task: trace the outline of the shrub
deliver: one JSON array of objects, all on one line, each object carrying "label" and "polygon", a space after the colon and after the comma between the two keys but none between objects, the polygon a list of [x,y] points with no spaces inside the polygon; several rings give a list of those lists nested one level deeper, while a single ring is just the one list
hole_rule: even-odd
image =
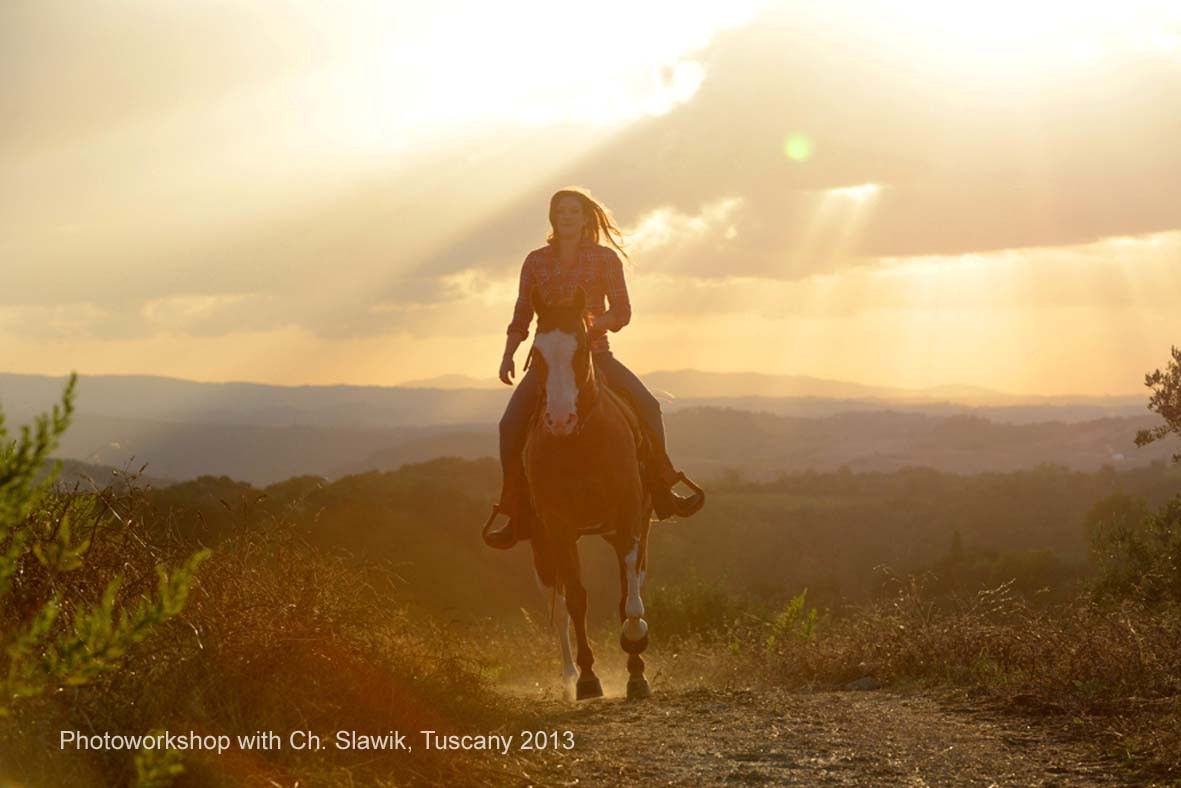
[{"label": "shrub", "polygon": [[749,613],[749,604],[741,598],[731,593],[717,580],[705,580],[693,574],[687,582],[678,585],[658,587],[649,592],[646,604],[648,620],[654,622],[653,633],[658,638],[696,636],[708,641],[723,638],[737,621]]},{"label": "shrub", "polygon": [[816,608],[805,609],[807,588],[790,600],[784,609],[772,620],[769,634],[764,645],[765,651],[773,653],[780,642],[789,637],[807,641],[814,639],[817,616]]},{"label": "shrub", "polygon": [[0,661],[0,715],[8,715],[18,701],[64,687],[86,684],[104,672],[120,667],[131,648],[148,637],[157,626],[181,611],[196,568],[208,555],[207,550],[193,554],[171,575],[158,565],[156,594],[141,596],[135,605],[120,593],[125,578],[117,574],[108,580],[98,600],[90,600],[69,575],[82,569],[97,537],[111,529],[112,519],[97,495],[57,495],[52,489],[60,464],[39,482],[37,478],[72,417],[76,376],[71,376],[59,405],[36,419],[34,429],[24,426],[19,440],[8,441],[0,412],[0,596],[5,612],[0,621],[0,643],[5,644]]},{"label": "shrub", "polygon": [[1096,566],[1094,589],[1099,598],[1130,599],[1152,606],[1181,602],[1181,496],[1177,496],[1155,512],[1149,512],[1144,503],[1118,493],[1102,500],[1092,509],[1086,521],[1093,560]]},{"label": "shrub", "polygon": [[[38,786],[112,785],[167,786],[184,770],[179,782],[193,787],[298,782],[316,785],[485,783],[515,761],[490,762],[456,753],[439,753],[416,747],[412,753],[303,752],[287,747],[222,755],[199,751],[141,750],[134,758],[120,751],[60,751],[56,742],[59,730],[132,733],[166,730],[235,735],[270,729],[282,736],[292,731],[314,731],[327,743],[336,730],[372,731],[433,729],[448,734],[513,724],[517,720],[489,687],[481,665],[452,627],[412,613],[399,595],[387,566],[370,566],[344,551],[314,546],[300,526],[281,516],[247,524],[245,500],[239,508],[223,507],[216,526],[226,537],[189,585],[183,611],[150,628],[150,639],[89,678],[85,685],[63,684],[22,706],[21,713],[0,721],[0,786],[11,780]],[[32,543],[52,553],[48,540],[32,540],[8,599],[20,604],[0,607],[0,630],[37,613],[39,599],[55,592],[81,614],[111,599],[110,634],[118,635],[120,621],[138,622],[137,609],[126,600],[149,599],[173,610],[179,597],[156,594],[156,567],[191,553],[192,547],[171,503],[158,508],[150,491],[131,483],[97,491],[48,494],[29,516],[32,533],[50,532],[69,522],[71,551],[80,537],[90,539],[77,568],[53,574],[33,556]],[[250,779],[234,770],[249,762]]]}]

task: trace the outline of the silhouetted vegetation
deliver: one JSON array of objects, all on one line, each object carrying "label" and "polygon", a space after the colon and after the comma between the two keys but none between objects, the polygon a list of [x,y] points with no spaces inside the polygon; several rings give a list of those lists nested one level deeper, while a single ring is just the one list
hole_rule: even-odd
[{"label": "silhouetted vegetation", "polygon": [[[226,479],[201,480],[182,517],[168,496],[138,485],[134,476],[104,488],[52,485],[53,477],[39,477],[44,459],[70,420],[72,387],[51,417],[44,417],[0,454],[0,594],[0,639],[5,647],[0,668],[0,784],[15,780],[32,786],[313,784],[328,785],[480,782],[515,766],[511,757],[494,767],[452,752],[295,751],[288,747],[263,751],[73,749],[59,745],[61,731],[76,731],[86,736],[151,734],[166,731],[231,736],[270,729],[285,738],[291,731],[311,731],[330,741],[338,729],[373,734],[429,728],[444,733],[498,728],[515,719],[489,688],[482,664],[461,655],[452,633],[429,617],[410,614],[390,587],[391,575],[336,550],[310,544],[308,530],[254,507],[259,496]],[[293,480],[280,488],[294,499],[316,482]],[[202,539],[218,543],[214,554],[198,547]]]},{"label": "silhouetted vegetation", "polygon": [[[528,550],[490,556],[477,533],[500,483],[496,461],[444,458],[336,479],[300,475],[262,488],[224,476],[207,476],[157,489],[131,475],[89,490],[37,482],[37,469],[69,419],[69,393],[63,409],[7,450],[0,546],[0,578],[11,581],[0,618],[9,667],[3,702],[17,710],[0,724],[4,776],[36,776],[36,785],[124,783],[231,786],[249,780],[338,785],[381,781],[448,784],[520,776],[521,763],[467,758],[274,750],[237,758],[198,753],[61,752],[55,745],[58,730],[142,732],[191,728],[214,732],[448,730],[503,727],[518,718],[490,681],[532,682],[553,658],[538,660],[534,641],[550,636],[532,581]],[[705,653],[734,673],[797,687],[957,686],[1024,712],[1070,716],[1080,732],[1103,738],[1146,775],[1181,775],[1181,468],[1161,461],[1141,468],[1079,472],[1055,465],[967,476],[913,466],[887,472],[805,471],[756,481],[729,467],[710,484],[710,506],[690,521],[655,524],[646,596],[655,664]],[[592,594],[607,595],[598,626],[613,640],[617,570],[610,549],[588,540],[583,551]],[[944,429],[977,429],[950,419]]]},{"label": "silhouetted vegetation", "polygon": [[[1015,590],[1044,603],[1071,597],[1092,568],[1086,521],[1093,506],[1116,494],[1157,507],[1181,486],[1181,468],[1159,464],[1120,472],[1107,468],[1089,474],[1048,465],[1024,471],[964,476],[914,467],[890,473],[804,472],[765,482],[744,481],[738,473],[710,486],[710,506],[691,520],[654,526],[650,590],[689,588],[696,582],[773,608],[807,586],[811,602],[823,608],[869,600],[883,593],[883,566],[893,571],[934,575],[927,585],[932,594],[950,599],[1015,578]],[[368,472],[331,482],[317,477],[298,477],[262,489],[224,477],[204,477],[150,492],[153,505],[172,516],[178,532],[195,544],[214,546],[236,531],[289,519],[312,544],[347,550],[363,561],[383,563],[398,579],[402,599],[472,621],[537,602],[525,548],[504,556],[488,556],[474,535],[499,487],[499,470],[495,461],[442,458],[386,472]],[[614,594],[617,573],[608,551],[590,542],[585,552],[593,588]],[[456,571],[460,566],[467,582],[439,584],[436,579]]]},{"label": "silhouetted vegetation", "polygon": [[[1181,625],[1177,616],[1177,540],[1179,469],[1159,463],[1139,470],[1082,473],[1048,465],[1013,473],[962,476],[913,467],[892,473],[808,472],[765,482],[746,481],[737,472],[711,487],[711,507],[691,521],[655,525],[648,603],[655,654],[711,650],[777,682],[801,686],[840,686],[866,678],[874,685],[919,682],[966,686],[1021,709],[1077,716],[1083,729],[1109,736],[1135,764],[1167,774],[1179,766],[1172,757],[1173,698],[1181,691]],[[442,458],[388,472],[363,474],[333,482],[305,477],[261,490],[226,479],[205,478],[159,491],[157,498],[184,513],[181,530],[209,539],[250,531],[285,517],[318,550],[339,545],[393,579],[392,593],[424,617],[443,615],[472,626],[484,645],[471,652],[486,673],[524,677],[517,639],[547,636],[543,626],[505,627],[520,608],[538,610],[525,550],[504,558],[480,552],[474,531],[499,480],[495,463]],[[617,592],[608,548],[588,542],[584,552],[593,568],[592,591],[610,596]],[[435,579],[459,571],[466,581],[441,585]]]},{"label": "silhouetted vegetation", "polygon": [[1171,604],[1181,604],[1181,497],[1175,498],[1155,512],[1149,512],[1143,502],[1121,494],[1116,494],[1099,502],[1086,519],[1097,573],[1093,585],[1101,598],[1130,599],[1149,607],[1158,607]]},{"label": "silhouetted vegetation", "polygon": [[[1147,430],[1138,431],[1135,441],[1137,446],[1144,446],[1172,434],[1181,435],[1181,348],[1171,347],[1171,359],[1164,371],[1158,369],[1146,375],[1145,384],[1151,391],[1148,408],[1162,417],[1166,423]],[[1173,455],[1174,461],[1181,462],[1181,452]]]}]

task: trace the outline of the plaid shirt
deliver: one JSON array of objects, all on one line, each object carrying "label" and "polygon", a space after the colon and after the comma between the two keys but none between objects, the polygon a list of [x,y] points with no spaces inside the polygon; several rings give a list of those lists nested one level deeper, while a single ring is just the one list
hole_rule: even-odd
[{"label": "plaid shirt", "polygon": [[[595,317],[595,326],[589,333],[590,351],[609,350],[606,330],[617,331],[630,322],[631,310],[620,257],[611,247],[584,242],[579,246],[577,260],[565,276],[557,273],[558,256],[556,243],[532,251],[526,258],[521,269],[519,292],[512,319],[507,329],[507,335],[527,339],[534,314],[529,298],[532,287],[537,285],[543,302],[556,303],[572,299],[578,285],[583,288],[587,298],[587,311]],[[605,300],[610,304],[610,312],[605,305]]]}]

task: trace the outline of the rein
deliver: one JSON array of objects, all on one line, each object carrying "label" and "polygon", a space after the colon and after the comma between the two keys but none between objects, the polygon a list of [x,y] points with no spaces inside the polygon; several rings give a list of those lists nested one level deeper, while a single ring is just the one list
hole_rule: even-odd
[{"label": "rein", "polygon": [[[594,368],[593,354],[588,352],[588,367],[589,401],[585,402],[585,406],[579,414],[578,423],[573,435],[579,435],[589,420],[589,416],[594,412],[601,398],[600,382]],[[576,411],[579,410],[578,406],[584,404],[584,389],[580,386],[576,402]]]}]

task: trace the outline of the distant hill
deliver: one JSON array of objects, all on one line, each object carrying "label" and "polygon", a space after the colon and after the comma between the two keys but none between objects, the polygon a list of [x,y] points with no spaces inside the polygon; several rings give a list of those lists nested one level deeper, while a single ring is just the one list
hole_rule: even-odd
[{"label": "distant hill", "polygon": [[468,459],[498,456],[498,431],[492,425],[477,429],[465,429],[429,434],[407,440],[346,463],[329,475],[333,477],[366,472],[372,470],[395,470],[406,464],[422,462],[441,457]]},{"label": "distant hill", "polygon": [[705,372],[696,370],[653,371],[644,376],[645,383],[651,387],[663,390],[675,397],[737,397],[757,395],[763,397],[817,397],[847,399],[899,397],[905,390],[822,379],[804,376],[776,375],[750,372],[740,373]]},{"label": "distant hill", "polygon": [[[77,394],[78,413],[116,418],[153,420],[174,423],[245,425],[261,427],[298,426],[365,428],[384,428],[496,421],[512,391],[506,386],[496,389],[452,389],[363,386],[282,386],[239,382],[211,383],[152,376],[96,376],[80,375]],[[0,403],[11,419],[26,419],[58,400],[66,378],[0,373]]]},{"label": "distant hill", "polygon": [[[1154,422],[1151,416],[1104,418],[1080,422],[1051,421],[1022,424],[999,423],[976,415],[885,412],[847,412],[821,417],[793,417],[725,408],[701,407],[670,412],[665,418],[670,448],[675,462],[704,479],[736,472],[749,479],[771,479],[783,473],[811,470],[830,471],[845,467],[855,471],[890,471],[911,466],[924,466],[957,473],[1006,472],[1051,463],[1082,471],[1094,471],[1106,465],[1116,468],[1136,467],[1167,460],[1176,447],[1157,444],[1137,449],[1133,440],[1136,430]],[[496,455],[496,433],[492,428],[421,437],[375,453],[341,469],[345,473],[368,469],[395,470],[403,464],[443,456],[470,458]]]},{"label": "distant hill", "polygon": [[[475,429],[470,425],[360,429],[348,427],[231,425],[118,418],[80,414],[62,439],[58,454],[116,467],[148,465],[146,472],[154,476],[182,480],[204,475],[226,476],[257,484],[269,484],[295,476],[311,474],[335,477],[371,455],[427,437],[444,441],[450,431]],[[488,425],[482,429],[494,436],[495,425]]]},{"label": "distant hill", "polygon": [[[281,386],[238,382],[211,383],[152,376],[80,376],[78,388],[78,413],[129,419],[225,425],[385,428],[498,422],[513,389],[497,382],[485,386],[483,380],[450,375],[417,383],[436,383],[435,387],[327,386]],[[711,405],[772,412],[783,415],[820,416],[843,412],[887,409],[938,413],[971,412],[998,420],[1050,420],[1143,415],[1146,401],[1142,396],[1096,397],[1019,397],[972,387],[944,386],[922,390],[895,389],[805,377],[743,373],[717,373],[683,370],[650,372],[642,377],[670,410]],[[58,399],[66,378],[0,373],[0,403],[12,421],[26,420]]]},{"label": "distant hill", "polygon": [[[137,468],[147,462],[147,473],[157,478],[182,480],[221,474],[260,485],[309,474],[331,478],[445,456],[471,458],[496,455],[498,421],[512,390],[334,386],[281,387],[242,383],[214,384],[144,376],[85,376],[80,379],[76,420],[64,438],[58,455],[94,465]],[[784,471],[837,469],[886,470],[917,464],[960,473],[1026,468],[1049,461],[1079,470],[1140,465],[1168,457],[1177,448],[1168,441],[1138,449],[1131,442],[1136,430],[1157,423],[1139,397],[1053,398],[976,407],[935,399],[845,399],[817,396],[723,396],[719,393],[755,385],[774,391],[828,390],[856,393],[838,382],[780,376],[732,376],[685,371],[647,375],[653,388],[713,394],[709,396],[662,396],[674,461],[703,478],[737,469],[752,478],[770,478]],[[0,398],[11,426],[22,422],[57,401],[64,378],[0,374]],[[863,386],[860,394],[882,392]]]},{"label": "distant hill", "polygon": [[[839,469],[886,471],[909,466],[923,466],[960,473],[1016,470],[1050,462],[1078,470],[1131,467],[1166,460],[1177,447],[1169,440],[1138,449],[1132,442],[1136,430],[1153,424],[1152,417],[1120,417],[1078,422],[997,423],[977,416],[887,412],[849,412],[814,419],[710,407],[668,412],[666,422],[673,459],[691,473],[705,479],[735,470],[752,479],[769,479],[783,472]],[[394,470],[404,464],[442,457],[496,457],[496,424],[373,429],[314,427],[264,427],[160,422],[81,416],[62,442],[61,456],[92,456],[95,445],[105,445],[100,462],[113,466],[148,464],[149,475],[180,480],[206,475],[224,475],[258,485],[309,474],[332,478],[373,469]]]},{"label": "distant hill", "polygon": [[702,407],[719,407],[788,416],[817,418],[846,413],[880,412],[885,411],[942,416],[971,415],[997,422],[1019,424],[1051,421],[1078,422],[1104,418],[1141,418],[1147,413],[1146,399],[1141,397],[1074,398],[1048,399],[1041,403],[1037,402],[972,406],[946,400],[921,400],[841,399],[818,397],[675,397],[658,393],[666,412]]},{"label": "distant hill", "polygon": [[[120,468],[83,462],[71,459],[61,459],[61,469],[57,479],[59,485],[71,488],[75,485],[84,490],[92,489],[92,483],[99,488],[125,481],[134,476],[137,486],[144,487],[163,488],[176,483],[175,480],[139,472],[142,465]],[[46,462],[43,473],[48,473],[57,459],[52,459]]]},{"label": "distant hill", "polygon": [[957,473],[1006,472],[1052,463],[1076,470],[1094,471],[1104,466],[1124,468],[1166,461],[1177,447],[1154,444],[1139,449],[1134,443],[1135,432],[1156,422],[1152,416],[1104,418],[1079,422],[1049,421],[1019,424],[997,422],[977,415],[882,412],[846,412],[818,418],[802,418],[717,408],[692,408],[670,414],[667,421],[673,455],[706,478],[733,468],[749,478],[769,479],[783,472],[848,468],[854,471],[890,471],[910,466],[923,466]]},{"label": "distant hill", "polygon": [[501,389],[506,386],[497,379],[492,377],[484,378],[477,378],[469,376],[456,374],[449,374],[429,378],[406,381],[398,384],[398,388],[424,388],[447,389],[477,388],[481,389],[494,388]]},{"label": "distant hill", "polygon": [[978,407],[1049,406],[1144,407],[1146,400],[1142,395],[1088,396],[1070,395],[1060,396],[1036,396],[1016,395],[977,386],[952,384],[916,389],[877,386],[803,376],[782,375],[746,372],[734,373],[707,372],[696,370],[653,371],[642,376],[649,388],[663,390],[673,399],[738,398],[788,398],[829,399],[864,402],[873,401],[880,407],[884,402],[893,404],[929,402]]}]

